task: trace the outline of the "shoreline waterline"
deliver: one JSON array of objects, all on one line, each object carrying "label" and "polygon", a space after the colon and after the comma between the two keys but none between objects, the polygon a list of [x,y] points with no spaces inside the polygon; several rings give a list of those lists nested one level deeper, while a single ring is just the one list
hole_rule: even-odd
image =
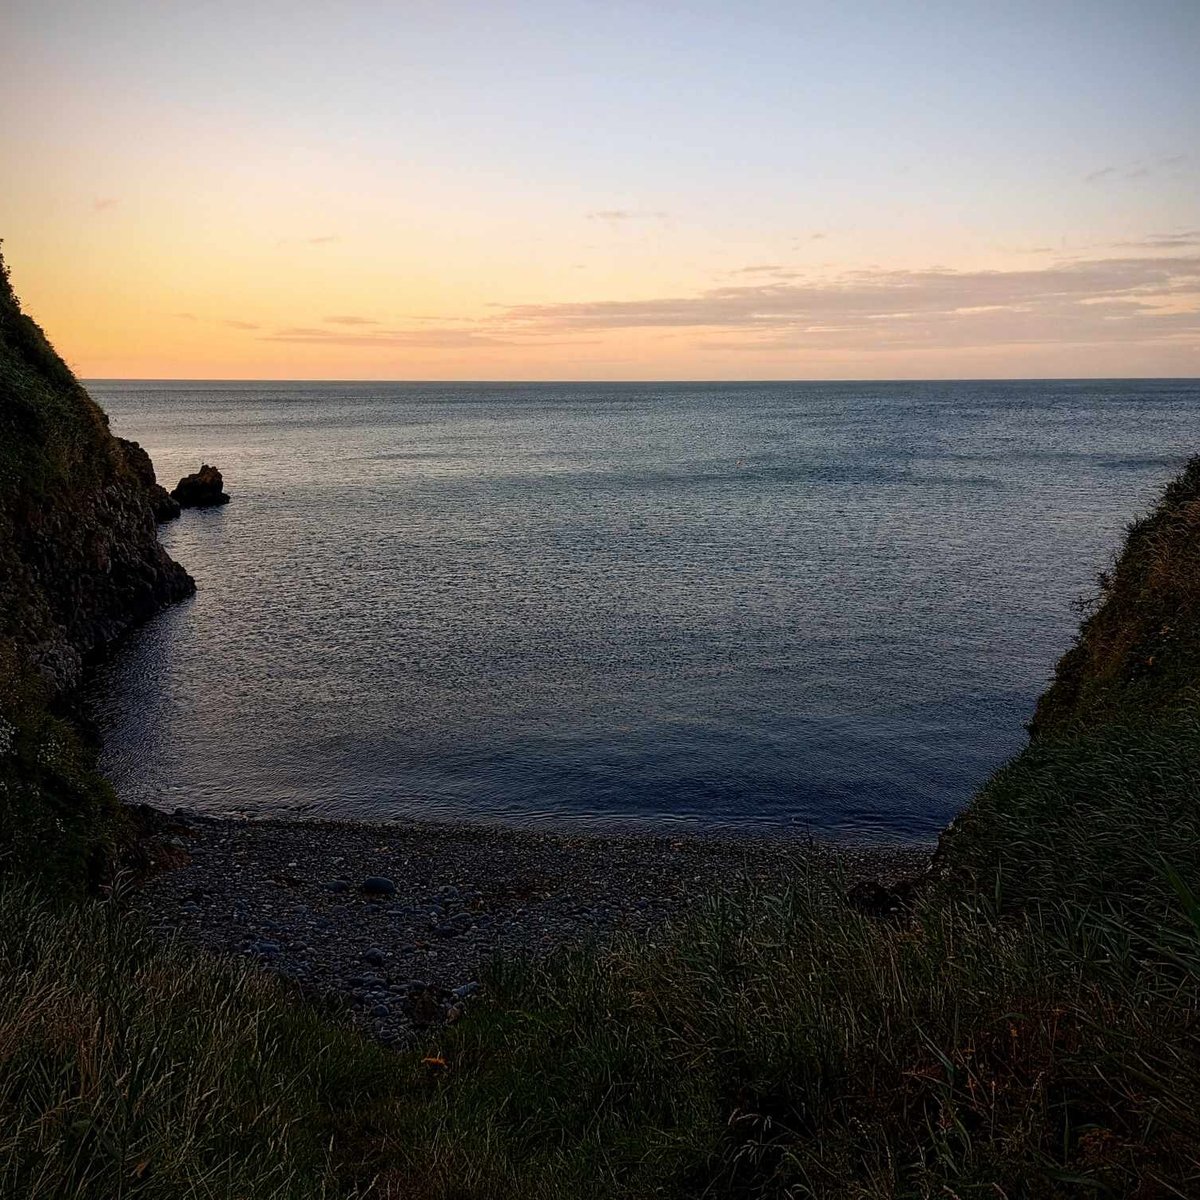
[{"label": "shoreline waterline", "polygon": [[797,838],[697,835],[575,835],[442,823],[219,818],[179,812],[170,815],[140,811],[149,828],[142,845],[143,858],[156,867],[131,895],[131,902],[158,930],[217,953],[243,955],[312,992],[346,1002],[352,1019],[386,1042],[406,1042],[426,1019],[451,1019],[495,959],[536,955],[623,934],[648,936],[728,891],[750,888],[780,894],[814,871],[886,886],[918,874],[928,865],[932,846],[851,846]]}]

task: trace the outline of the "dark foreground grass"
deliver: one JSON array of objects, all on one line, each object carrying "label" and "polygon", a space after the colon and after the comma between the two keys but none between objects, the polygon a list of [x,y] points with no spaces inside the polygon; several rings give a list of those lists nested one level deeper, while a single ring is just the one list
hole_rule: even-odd
[{"label": "dark foreground grass", "polygon": [[339,1120],[395,1074],[394,1058],[300,1002],[281,985],[247,965],[220,961],[154,940],[116,904],[53,905],[26,886],[0,891],[0,1193],[7,1197],[239,1197],[247,1199],[353,1194],[333,1178],[330,1148]]},{"label": "dark foreground grass", "polygon": [[[1200,918],[1193,860],[1171,864],[1152,825],[1137,825],[1137,788],[1129,787],[1120,866],[1154,882],[1134,908],[1092,884],[1057,897],[1058,881],[1015,913],[984,890],[929,894],[907,921],[888,924],[855,912],[836,877],[806,875],[785,895],[750,893],[705,899],[686,925],[645,940],[561,953],[544,962],[498,964],[486,1005],[418,1054],[394,1055],[368,1044],[252,970],[153,942],[111,904],[55,909],[19,890],[0,898],[0,1193],[13,1196],[146,1197],[571,1197],[1200,1196]],[[1054,833],[1025,849],[1047,859],[1064,850]],[[1140,779],[1147,761],[1121,758]]]},{"label": "dark foreground grass", "polygon": [[[1138,781],[1155,769],[1173,778],[1178,754],[1197,742],[1166,739],[1119,757],[1096,779],[1107,822],[1096,845],[1061,838],[1065,821],[1024,836],[1013,857],[1056,862],[1069,874],[1068,855],[1087,850],[1074,887],[1034,874],[1019,912],[993,887],[974,889],[953,878],[923,899],[910,920],[890,925],[855,913],[835,880],[804,879],[788,895],[715,898],[686,926],[653,945],[628,943],[500,973],[488,1013],[448,1033],[437,1050],[447,1063],[435,1090],[384,1143],[407,1166],[394,1169],[392,1194],[458,1197],[822,1196],[1200,1196],[1200,908],[1195,901],[1197,792],[1185,780],[1173,798],[1190,810],[1175,841],[1160,842],[1160,827],[1145,815]],[[1092,747],[1081,745],[1056,768],[1089,778]],[[1042,766],[1043,801],[1057,808],[1053,770]]]},{"label": "dark foreground grass", "polygon": [[975,801],[943,837],[939,854],[947,865],[941,891],[980,891],[1007,912],[1062,901],[1086,910],[1118,913],[1150,929],[1171,921],[1178,911],[1181,885],[1200,893],[1200,704],[1189,696],[1175,709],[1091,727],[1074,726],[1055,738],[1039,739],[989,781]]}]

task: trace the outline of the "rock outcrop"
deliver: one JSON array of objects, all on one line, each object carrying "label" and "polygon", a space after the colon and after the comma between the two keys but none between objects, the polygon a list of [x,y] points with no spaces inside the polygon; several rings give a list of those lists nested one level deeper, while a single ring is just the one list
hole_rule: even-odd
[{"label": "rock outcrop", "polygon": [[186,571],[168,556],[156,538],[156,511],[160,506],[148,457],[139,447],[131,451],[110,433],[105,415],[82,388],[33,322],[21,312],[5,277],[0,280],[0,640],[9,641],[22,658],[45,675],[56,693],[76,685],[84,660],[163,605],[191,594],[195,585]]},{"label": "rock outcrop", "polygon": [[211,507],[228,503],[230,496],[223,491],[223,476],[218,469],[208,464],[203,464],[198,472],[183,477],[169,495],[183,508],[196,507]]},{"label": "rock outcrop", "polygon": [[80,879],[101,857],[113,808],[111,792],[94,770],[94,749],[73,721],[62,718],[64,695],[78,684],[85,661],[160,608],[194,592],[194,580],[157,542],[156,515],[166,511],[147,454],[138,446],[115,439],[104,416],[32,320],[22,313],[0,260],[0,874],[12,868],[64,879]]},{"label": "rock outcrop", "polygon": [[161,523],[177,518],[181,512],[181,506],[162,485],[157,482],[154,467],[149,455],[139,443],[121,438],[116,438],[124,453],[127,463],[146,489],[157,522]]}]

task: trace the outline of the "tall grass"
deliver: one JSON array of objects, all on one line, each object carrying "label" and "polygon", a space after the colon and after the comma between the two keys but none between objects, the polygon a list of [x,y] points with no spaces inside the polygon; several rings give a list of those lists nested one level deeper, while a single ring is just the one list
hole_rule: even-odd
[{"label": "tall grass", "polygon": [[838,890],[808,882],[783,896],[722,897],[656,947],[629,942],[499,974],[489,1013],[449,1032],[437,1048],[447,1067],[432,1095],[409,1112],[407,1167],[396,1167],[394,1193],[452,1197],[820,1196],[863,1197],[954,1195],[1056,1196],[1200,1194],[1200,1058],[1197,1054],[1200,934],[1182,912],[1161,948],[1110,917],[1085,917],[1068,904],[1014,918],[996,916],[985,903],[924,903],[909,927],[887,926],[854,913]]},{"label": "tall grass", "polygon": [[[1192,864],[1168,865],[1151,838],[1129,837],[1143,857],[1125,867],[1156,878],[1152,904],[1134,908],[1077,892],[1012,907],[984,889],[930,893],[903,923],[875,921],[854,910],[838,877],[804,873],[785,893],[751,892],[706,898],[683,924],[652,936],[561,952],[542,962],[506,961],[491,970],[486,1004],[416,1053],[393,1055],[363,1040],[253,969],[155,941],[113,903],[58,908],[21,889],[0,894],[0,1194],[35,1197],[297,1197],[542,1198],[657,1197],[1200,1196],[1200,913]],[[1043,859],[1055,852],[1054,833],[1028,851]]]},{"label": "tall grass", "polygon": [[1129,719],[1090,726],[1071,726],[1057,737],[1036,739],[1027,750],[994,776],[942,840],[941,856],[946,865],[945,890],[971,889],[996,896],[1007,910],[1067,900],[1080,909],[1123,912],[1130,919],[1153,925],[1177,913],[1178,890],[1170,875],[1176,871],[1194,892],[1200,889],[1200,706],[1190,705],[1157,714],[1134,713]]},{"label": "tall grass", "polygon": [[0,898],[0,1195],[26,1198],[242,1198],[248,1200],[352,1194],[352,1189],[333,1182],[331,1149],[340,1112],[354,1110],[390,1072],[388,1056],[290,997],[281,986],[248,966],[219,961],[156,940],[112,903],[57,907],[27,888],[8,887]]}]

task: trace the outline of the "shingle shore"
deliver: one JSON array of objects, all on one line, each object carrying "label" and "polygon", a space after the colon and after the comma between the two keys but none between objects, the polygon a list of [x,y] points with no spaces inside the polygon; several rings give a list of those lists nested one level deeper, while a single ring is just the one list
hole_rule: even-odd
[{"label": "shingle shore", "polygon": [[459,1018],[468,1010],[486,967],[495,957],[537,953],[624,929],[650,933],[709,894],[747,884],[780,889],[804,866],[839,868],[851,879],[877,879],[885,883],[920,872],[929,859],[929,846],[855,846],[784,837],[726,836],[563,835],[481,826],[224,819],[176,813],[151,836],[160,857],[179,864],[151,876],[134,894],[133,903],[155,926],[211,950],[248,955],[315,993],[347,999],[353,1019],[387,1042],[406,1041],[420,1025]]}]

